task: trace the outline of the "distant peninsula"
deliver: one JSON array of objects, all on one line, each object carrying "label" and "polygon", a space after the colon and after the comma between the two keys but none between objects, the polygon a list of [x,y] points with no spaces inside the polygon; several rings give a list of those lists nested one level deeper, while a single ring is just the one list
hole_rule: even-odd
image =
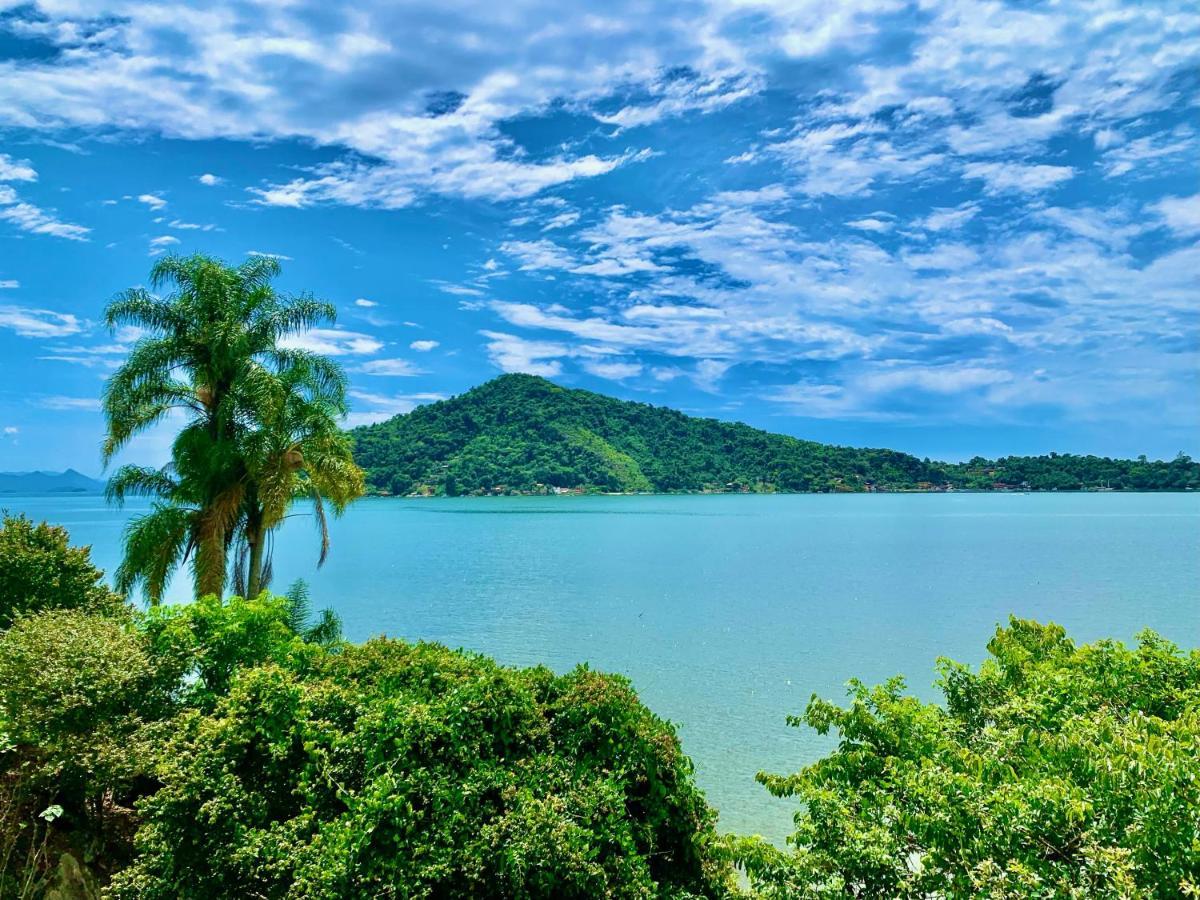
[{"label": "distant peninsula", "polygon": [[98,493],[104,491],[104,483],[89,477],[73,469],[68,469],[62,472],[0,472],[0,494],[15,495],[26,495],[72,493]]},{"label": "distant peninsula", "polygon": [[893,450],[839,447],[771,433],[742,424],[688,416],[678,411],[563,387],[536,376],[509,373],[450,399],[424,406],[384,422],[352,429],[356,460],[365,470],[373,493],[405,496],[578,493],[773,492],[838,492],[991,490],[1062,491],[1085,490],[1175,491],[1200,489],[1200,464],[1182,455],[1168,462],[1054,454],[1032,457],[976,458],[964,463],[940,463]]}]

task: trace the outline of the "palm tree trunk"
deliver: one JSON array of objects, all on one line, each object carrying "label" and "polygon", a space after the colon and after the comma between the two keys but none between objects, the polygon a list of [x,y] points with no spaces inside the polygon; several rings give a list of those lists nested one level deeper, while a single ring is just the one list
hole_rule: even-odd
[{"label": "palm tree trunk", "polygon": [[264,549],[266,536],[262,527],[262,513],[256,512],[249,515],[246,530],[247,540],[249,547],[249,558],[247,578],[247,598],[255,598],[265,587],[263,583]]}]

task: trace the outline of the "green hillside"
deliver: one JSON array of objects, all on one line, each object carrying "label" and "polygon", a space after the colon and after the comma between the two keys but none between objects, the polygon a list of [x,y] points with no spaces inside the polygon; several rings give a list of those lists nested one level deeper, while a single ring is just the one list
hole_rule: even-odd
[{"label": "green hillside", "polygon": [[773,434],[741,424],[687,416],[677,411],[561,387],[537,376],[504,375],[451,399],[425,406],[386,422],[353,430],[356,457],[374,490],[394,494],[431,493],[452,495],[581,489],[605,491],[810,491],[925,490],[944,487],[991,489],[1002,487],[1065,490],[1098,487],[1165,490],[1200,486],[1200,466],[1183,457],[1170,464],[1058,455],[945,465],[895,451],[839,447]]}]

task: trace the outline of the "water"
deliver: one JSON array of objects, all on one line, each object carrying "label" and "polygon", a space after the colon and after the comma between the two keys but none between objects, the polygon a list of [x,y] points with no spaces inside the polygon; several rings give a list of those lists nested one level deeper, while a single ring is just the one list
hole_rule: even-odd
[{"label": "water", "polygon": [[[794,802],[772,799],[753,779],[757,771],[791,772],[830,749],[830,740],[785,725],[785,715],[802,712],[812,693],[840,699],[851,676],[874,682],[902,673],[915,692],[933,700],[934,658],[944,655],[977,664],[995,626],[1013,614],[1062,623],[1076,639],[1128,638],[1148,626],[1185,646],[1200,646],[1200,495],[1077,494],[586,497],[363,501],[333,526],[333,551],[326,567],[315,572],[316,534],[308,518],[292,519],[277,542],[277,588],[296,576],[309,579],[316,602],[336,607],[352,640],[380,633],[471,648],[518,666],[544,663],[560,671],[586,660],[595,668],[629,675],[647,705],[675,723],[711,803],[720,810],[722,829],[781,838],[790,831]],[[92,544],[96,562],[111,571],[118,559],[121,526],[135,508],[115,513],[93,497],[9,498],[0,505],[66,525],[76,542]],[[188,585],[180,578],[171,596],[185,598]]]}]

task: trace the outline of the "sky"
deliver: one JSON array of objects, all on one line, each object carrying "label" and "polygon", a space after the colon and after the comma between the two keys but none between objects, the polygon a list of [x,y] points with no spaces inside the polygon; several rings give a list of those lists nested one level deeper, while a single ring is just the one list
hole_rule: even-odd
[{"label": "sky", "polygon": [[[532,372],[568,385],[837,444],[891,447],[942,460],[1054,451],[1161,458],[1200,453],[1200,15],[1196,4],[958,0],[611,0],[603,4],[272,0],[192,3],[0,0],[0,470],[73,468],[99,474],[100,387],[140,334],[102,327],[102,307],[117,291],[143,283],[161,254],[206,252],[236,263],[252,253],[279,256],[283,292],[310,292],[337,304],[338,323],[296,339],[339,360],[351,378],[352,424],[379,421],[509,372]],[[135,441],[127,460],[163,463],[170,437],[161,431]]]}]

